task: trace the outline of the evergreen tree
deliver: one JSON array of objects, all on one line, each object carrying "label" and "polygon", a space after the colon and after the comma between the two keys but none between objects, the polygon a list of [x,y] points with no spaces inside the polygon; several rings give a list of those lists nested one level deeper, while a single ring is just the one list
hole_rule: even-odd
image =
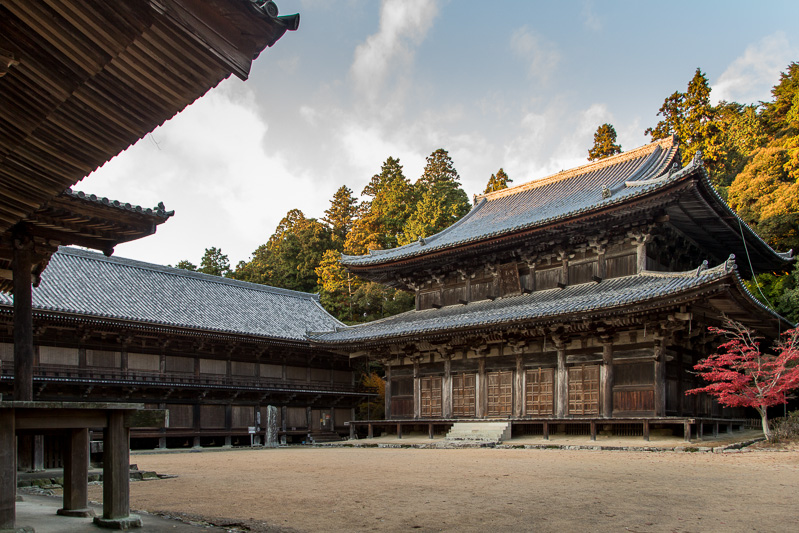
[{"label": "evergreen tree", "polygon": [[200,263],[200,267],[196,270],[206,274],[224,277],[229,277],[231,273],[228,256],[223,254],[221,250],[215,247],[211,247],[206,249]]},{"label": "evergreen tree", "polygon": [[336,192],[333,198],[330,202],[330,207],[325,212],[325,216],[322,220],[328,227],[331,231],[333,241],[339,251],[343,250],[347,235],[352,228],[354,219],[358,213],[358,201],[353,195],[353,191],[346,186],[342,186]]},{"label": "evergreen tree", "polygon": [[468,213],[470,206],[468,197],[461,187],[459,176],[447,151],[443,149],[436,149],[427,159],[427,163],[422,176],[414,185],[418,201],[413,212],[408,219],[404,226],[402,235],[398,240],[398,244],[406,244],[414,241],[421,237],[426,237],[439,232],[448,227]]},{"label": "evergreen tree", "polygon": [[606,123],[598,127],[594,135],[594,145],[588,152],[588,160],[591,161],[599,160],[622,152],[621,146],[616,144],[617,134],[614,127],[610,123]]},{"label": "evergreen tree", "polygon": [[187,260],[180,260],[175,266],[175,268],[182,269],[189,271],[197,271],[197,266],[189,261]]},{"label": "evergreen tree", "polygon": [[513,181],[508,177],[503,168],[500,168],[496,174],[492,174],[488,182],[484,191],[484,194],[508,188],[508,184]]},{"label": "evergreen tree", "polygon": [[682,164],[688,164],[698,150],[702,151],[703,159],[714,183],[718,185],[725,171],[722,132],[716,119],[716,110],[710,103],[710,87],[706,76],[697,68],[694,76],[689,83],[686,93],[675,92],[665,100],[658,113],[663,119],[653,128],[647,128],[644,133],[650,135],[653,141],[666,138],[674,133],[681,140]]}]

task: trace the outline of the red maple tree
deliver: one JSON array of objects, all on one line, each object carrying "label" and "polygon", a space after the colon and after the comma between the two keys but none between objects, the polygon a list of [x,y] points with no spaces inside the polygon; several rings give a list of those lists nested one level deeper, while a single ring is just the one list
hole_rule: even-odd
[{"label": "red maple tree", "polygon": [[707,386],[686,391],[686,394],[706,393],[716,397],[721,405],[732,407],[752,407],[761,415],[763,432],[767,439],[772,439],[767,416],[767,407],[786,403],[789,392],[799,387],[799,328],[788,330],[773,344],[774,354],[763,353],[760,349],[761,337],[756,336],[752,330],[737,322],[728,320],[725,328],[709,327],[709,332],[724,336],[728,340],[719,346],[719,351],[700,361],[694,368],[704,380],[711,383]]}]

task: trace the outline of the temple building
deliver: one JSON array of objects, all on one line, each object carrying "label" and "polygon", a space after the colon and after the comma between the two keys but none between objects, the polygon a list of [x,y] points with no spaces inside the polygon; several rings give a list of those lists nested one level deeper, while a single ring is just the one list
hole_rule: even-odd
[{"label": "temple building", "polygon": [[[345,423],[353,419],[353,408],[371,394],[357,386],[348,357],[311,347],[305,332],[343,326],[322,308],[317,295],[276,288],[99,254],[81,249],[64,247],[54,254],[33,293],[34,345],[33,393],[36,400],[61,401],[135,402],[168,411],[167,428],[133,428],[131,434],[133,447],[171,447],[232,444],[249,445],[252,440],[265,441],[269,405],[276,407],[277,438],[285,442],[310,442],[346,434]],[[0,359],[5,368],[13,368],[12,320],[13,304],[9,294],[0,293]],[[10,392],[14,374],[6,371],[0,377],[0,392]],[[43,453],[58,457],[58,441],[48,442]]]},{"label": "temple building", "polygon": [[359,277],[415,292],[416,310],[370,323],[312,334],[318,347],[382,362],[386,370],[386,426],[435,428],[464,420],[507,419],[515,434],[557,431],[595,433],[598,424],[647,432],[650,426],[689,434],[697,420],[720,421],[743,413],[723,408],[706,396],[686,396],[684,391],[699,386],[692,367],[719,344],[706,330],[730,317],[772,338],[793,325],[758,302],[741,281],[755,273],[781,270],[791,263],[791,253],[776,253],[738,218],[713,189],[699,156],[682,168],[678,142],[672,137],[553,176],[477,197],[472,212],[444,231],[401,247],[341,258],[344,266]]}]

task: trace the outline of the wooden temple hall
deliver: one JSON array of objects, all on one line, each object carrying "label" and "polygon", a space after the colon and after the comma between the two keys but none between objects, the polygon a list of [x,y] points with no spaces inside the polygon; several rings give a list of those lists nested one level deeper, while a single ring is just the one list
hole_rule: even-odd
[{"label": "wooden temple hall", "polygon": [[[90,429],[103,438],[103,514],[93,520],[102,527],[125,528],[142,525],[129,509],[129,451],[131,430],[169,439],[167,403],[191,406],[176,409],[180,427],[200,437],[207,417],[221,433],[248,417],[235,407],[246,404],[253,412],[277,387],[265,387],[258,371],[275,374],[277,352],[285,354],[286,369],[300,359],[322,372],[309,374],[325,381],[324,386],[311,386],[311,378],[290,390],[281,379],[284,404],[310,398],[329,409],[346,407],[347,394],[332,397],[341,363],[316,356],[316,365],[305,354],[305,343],[271,336],[261,331],[211,331],[201,315],[176,325],[174,308],[191,305],[172,294],[151,295],[148,301],[126,300],[138,309],[126,309],[116,298],[137,285],[130,278],[128,287],[111,286],[130,264],[108,258],[118,244],[150,235],[173,214],[160,204],[152,210],[72,191],[75,184],[231,75],[247,79],[253,59],[299,25],[299,15],[280,16],[274,2],[263,0],[54,0],[43,2],[0,0],[0,302],[0,531],[33,531],[16,523],[15,501],[18,455],[22,469],[38,467],[49,443],[61,452],[65,480],[62,515],[88,517],[87,478]],[[243,375],[260,394],[220,392]],[[161,388],[151,384],[172,370],[186,379],[172,387]],[[98,250],[100,254],[59,247],[71,245]],[[210,410],[194,407],[207,396]],[[168,302],[172,309],[158,314],[160,302]],[[147,278],[147,267],[141,265],[139,279]],[[142,317],[163,319],[142,325]],[[199,365],[199,372],[185,370],[190,364]]]},{"label": "wooden temple hall", "polygon": [[547,435],[551,432],[596,436],[597,431],[648,437],[650,428],[690,438],[708,424],[716,431],[743,423],[744,412],[722,408],[709,397],[683,394],[699,385],[692,366],[716,348],[720,341],[708,334],[707,326],[721,325],[725,317],[737,320],[771,338],[793,325],[759,303],[746,289],[741,279],[754,273],[784,270],[792,261],[791,253],[777,253],[748,228],[715,192],[699,157],[683,168],[677,139],[667,139],[572,170],[478,197],[471,212],[445,231],[402,247],[342,258],[343,265],[357,276],[415,292],[416,310],[370,323],[313,335],[316,345],[358,358],[380,361],[386,368],[385,420],[352,423],[353,432],[420,430],[434,433],[464,421],[495,419],[506,421],[513,435]]}]

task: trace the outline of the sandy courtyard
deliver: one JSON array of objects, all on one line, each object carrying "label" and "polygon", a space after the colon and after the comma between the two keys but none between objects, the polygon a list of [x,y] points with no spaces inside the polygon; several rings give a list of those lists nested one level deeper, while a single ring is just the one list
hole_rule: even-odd
[{"label": "sandy courtyard", "polygon": [[[141,469],[179,475],[174,479],[131,483],[132,509],[235,519],[255,531],[413,531],[632,531],[636,532],[799,531],[799,452],[761,452],[726,454],[698,453],[497,449],[426,450],[417,449],[288,448],[284,449],[135,455],[131,459]],[[101,487],[92,486],[89,499],[102,500]]]}]

